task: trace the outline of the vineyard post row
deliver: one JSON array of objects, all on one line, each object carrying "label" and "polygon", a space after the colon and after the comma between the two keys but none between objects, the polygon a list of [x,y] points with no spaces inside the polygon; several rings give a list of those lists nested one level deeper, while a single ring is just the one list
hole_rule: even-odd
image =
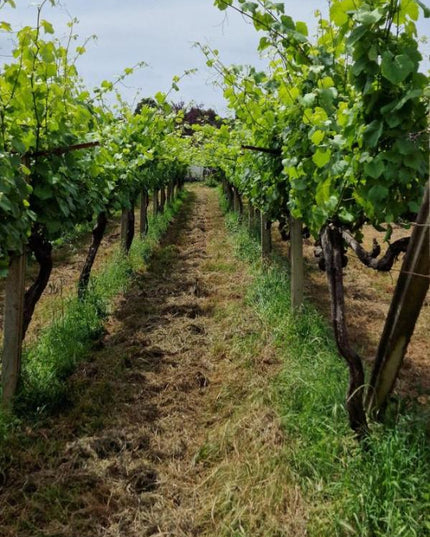
[{"label": "vineyard post row", "polygon": [[[23,327],[24,321],[24,307],[26,260],[27,256],[26,245],[23,245],[23,250],[21,254],[12,255],[5,284],[4,329],[4,338],[2,356],[2,405],[9,408],[17,391],[20,378],[22,350],[24,333]],[[121,225],[120,240],[121,248],[125,254],[129,252],[134,235],[134,202],[130,208],[123,208],[121,212]],[[163,203],[157,205],[154,216],[164,211],[165,202],[172,204],[175,198],[175,185],[177,195],[184,185],[181,177],[168,182],[168,196],[161,196]],[[149,199],[146,187],[142,192],[140,198],[140,217],[139,228],[141,239],[148,233],[148,225],[147,208]],[[78,291],[80,298],[84,297],[81,285],[83,279],[82,274],[86,272],[86,262],[79,280]],[[153,190],[153,198],[158,200],[158,191],[165,192],[164,187]],[[96,250],[92,259],[92,265],[103,235],[101,232]],[[89,283],[90,269],[86,275],[86,283]],[[107,219],[103,227],[103,232],[106,227]],[[78,150],[83,148],[75,146]],[[92,243],[89,254],[93,248]]]},{"label": "vineyard post row", "polygon": [[[4,337],[2,355],[2,402],[5,406],[9,406],[16,392],[19,380],[21,366],[22,346],[24,335],[24,308],[26,261],[27,256],[26,247],[23,243],[20,253],[16,253],[11,256],[8,273],[5,284],[4,317]],[[61,154],[66,152],[89,148],[99,145],[98,141],[84,144],[77,144],[64,148],[57,148],[51,151],[40,152],[34,156],[45,156],[49,154]],[[23,165],[29,168],[29,155],[24,155],[21,159]]]},{"label": "vineyard post row", "polygon": [[[290,239],[290,248],[289,253],[291,276],[291,308],[293,312],[298,312],[303,304],[304,290],[304,267],[303,244],[303,224],[301,220],[297,219],[290,215],[289,219]],[[265,212],[257,209],[248,200],[248,227],[251,232],[256,228],[258,221],[261,249],[261,255],[263,263],[267,263],[269,259],[272,249],[272,238],[271,234],[272,226],[272,222]],[[242,197],[238,189],[232,185],[227,180],[223,180],[223,189],[229,209],[237,213],[241,220],[243,217],[243,204]]]}]

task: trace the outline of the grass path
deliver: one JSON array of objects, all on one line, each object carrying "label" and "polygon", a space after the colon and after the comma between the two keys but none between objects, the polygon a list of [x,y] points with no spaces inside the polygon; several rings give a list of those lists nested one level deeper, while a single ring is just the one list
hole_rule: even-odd
[{"label": "grass path", "polygon": [[3,456],[6,470],[0,477],[0,537],[63,537],[226,536],[273,537],[305,535],[306,510],[297,487],[293,485],[286,465],[279,464],[285,439],[269,398],[269,383],[280,368],[270,338],[245,298],[250,276],[247,266],[236,259],[218,205],[217,191],[195,186],[144,273],[137,274],[131,289],[119,302],[107,325],[107,334],[92,355],[68,381],[74,404],[68,411],[11,438],[10,451]]}]

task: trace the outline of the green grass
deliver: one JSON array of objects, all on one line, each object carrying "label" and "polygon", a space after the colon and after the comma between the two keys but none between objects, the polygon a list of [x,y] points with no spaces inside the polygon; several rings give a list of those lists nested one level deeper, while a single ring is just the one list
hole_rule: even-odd
[{"label": "green grass", "polygon": [[65,300],[57,318],[41,332],[36,343],[25,349],[22,362],[22,379],[19,391],[14,404],[14,415],[0,410],[0,441],[5,439],[10,431],[17,423],[19,419],[25,420],[38,419],[47,414],[51,414],[59,411],[69,404],[66,379],[72,374],[78,363],[85,359],[97,340],[104,334],[104,321],[111,311],[113,300],[117,295],[126,291],[133,281],[133,274],[145,264],[183,202],[185,194],[177,198],[171,206],[166,207],[164,213],[150,219],[148,235],[143,239],[135,237],[128,257],[123,255],[119,248],[100,272],[91,278],[88,294],[83,302],[75,298]]},{"label": "green grass", "polygon": [[290,312],[290,297],[288,268],[282,259],[273,259],[271,266],[263,270],[260,260],[259,246],[238,222],[234,215],[228,214],[225,219],[234,239],[237,257],[248,260],[252,267],[254,280],[248,299],[272,334],[284,367],[273,385],[273,397],[287,437],[284,463],[290,466],[302,490],[309,509],[308,531],[310,536],[321,537],[424,537],[430,535],[430,448],[428,431],[424,417],[418,408],[401,405],[394,411],[388,425],[373,425],[367,451],[359,446],[350,431],[344,404],[347,382],[346,367],[337,353],[328,323],[310,304],[306,304],[302,313],[295,316]]}]

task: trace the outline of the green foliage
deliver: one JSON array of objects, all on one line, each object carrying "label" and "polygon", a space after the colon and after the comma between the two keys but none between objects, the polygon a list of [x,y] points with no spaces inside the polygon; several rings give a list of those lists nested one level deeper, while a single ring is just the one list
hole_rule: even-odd
[{"label": "green foliage", "polygon": [[[429,79],[419,72],[420,55],[417,44],[415,23],[423,6],[415,0],[368,2],[364,0],[333,0],[330,5],[330,20],[320,19],[318,42],[308,41],[306,26],[286,15],[284,5],[264,0],[257,3],[238,0],[234,2],[214,2],[221,10],[233,5],[252,19],[257,30],[264,32],[259,48],[272,57],[268,73],[257,72],[254,68],[226,67],[219,61],[219,52],[203,47],[209,63],[223,76],[224,94],[236,118],[211,135],[207,128],[207,158],[213,155],[227,178],[257,207],[276,218],[289,212],[303,220],[316,237],[324,225],[331,221],[357,231],[366,221],[378,226],[395,221],[407,215],[411,205],[419,205],[428,174],[427,112],[424,91]],[[272,154],[241,149],[243,145],[272,150]]]},{"label": "green foliage", "polygon": [[[70,23],[70,34],[64,44],[55,37],[53,25],[41,17],[44,1],[37,10],[37,20],[35,28],[25,27],[18,31],[11,62],[3,65],[0,80],[0,171],[2,179],[0,186],[0,276],[6,275],[10,254],[22,252],[35,224],[48,241],[54,241],[73,232],[76,226],[95,220],[101,211],[108,212],[129,207],[143,188],[149,189],[165,185],[174,179],[182,177],[189,162],[189,141],[181,137],[180,121],[176,113],[167,103],[165,94],[157,94],[158,107],[151,107],[148,100],[135,115],[117,94],[117,104],[111,111],[102,100],[106,93],[114,90],[117,83],[134,71],[128,67],[116,82],[103,81],[92,97],[83,86],[75,65],[76,58],[85,52],[85,47],[79,46],[73,52],[70,45],[76,38]],[[99,147],[74,150],[72,146],[99,140]]]}]

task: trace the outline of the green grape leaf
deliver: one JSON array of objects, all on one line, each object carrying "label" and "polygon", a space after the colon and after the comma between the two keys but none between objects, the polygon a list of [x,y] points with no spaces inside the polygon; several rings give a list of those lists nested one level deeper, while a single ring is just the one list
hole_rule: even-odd
[{"label": "green grape leaf", "polygon": [[324,181],[324,182],[319,184],[317,187],[316,192],[315,199],[318,205],[322,205],[326,204],[329,200],[331,191],[331,179],[329,178]]},{"label": "green grape leaf", "polygon": [[0,21],[0,30],[8,32],[12,32],[12,28],[11,24],[5,21]]},{"label": "green grape leaf", "polygon": [[355,215],[351,212],[346,209],[343,206],[339,212],[339,217],[342,222],[349,224],[354,222],[355,220]]},{"label": "green grape leaf", "polygon": [[234,0],[215,0],[214,5],[220,9],[221,10],[225,10],[230,6],[232,5],[233,1]]},{"label": "green grape leaf", "polygon": [[367,27],[363,25],[356,27],[351,33],[347,40],[348,44],[351,46],[355,45],[355,43],[359,41],[363,38],[365,34],[369,32],[369,31],[368,27]]},{"label": "green grape leaf", "polygon": [[389,189],[381,184],[376,184],[378,185],[375,185],[370,189],[368,193],[368,198],[373,202],[377,202],[375,203],[381,202],[386,199],[389,193]]},{"label": "green grape leaf", "polygon": [[356,14],[355,19],[365,25],[371,25],[375,24],[381,20],[383,16],[383,11],[378,9],[371,11],[366,9],[362,9]]},{"label": "green grape leaf", "polygon": [[396,85],[404,81],[415,69],[415,64],[408,55],[404,54],[398,55],[393,57],[389,52],[383,54],[381,65],[381,70],[383,77],[390,81],[392,84]]},{"label": "green grape leaf", "polygon": [[53,192],[50,186],[51,185],[37,185],[34,189],[33,195],[41,200],[45,200],[49,199],[53,197]]},{"label": "green grape leaf", "polygon": [[9,199],[7,198],[3,192],[0,192],[0,208],[8,212],[12,212],[13,210],[13,206]]},{"label": "green grape leaf", "polygon": [[296,24],[296,28],[297,32],[298,32],[304,35],[304,36],[308,36],[308,28],[305,22],[298,21]]},{"label": "green grape leaf", "polygon": [[317,149],[317,150],[312,157],[313,162],[315,163],[318,168],[322,168],[323,167],[330,161],[331,155],[331,151],[328,149],[322,150],[324,149]]},{"label": "green grape leaf", "polygon": [[324,138],[325,134],[324,132],[320,130],[316,130],[312,135],[310,139],[315,145],[319,145],[322,141]]},{"label": "green grape leaf", "polygon": [[343,0],[341,1],[337,1],[332,3],[330,10],[330,17],[333,22],[338,26],[342,26],[348,22],[349,17],[348,12],[356,9],[354,0]]},{"label": "green grape leaf", "polygon": [[365,164],[364,169],[365,174],[375,179],[379,178],[383,173],[385,167],[383,161],[381,161],[381,159],[376,158],[371,161]]},{"label": "green grape leaf", "polygon": [[42,26],[45,32],[45,33],[54,34],[54,29],[52,24],[45,20],[42,20],[41,22],[41,26]]},{"label": "green grape leaf", "polygon": [[364,134],[364,140],[367,145],[372,148],[376,147],[379,140],[383,131],[383,122],[379,120],[373,120],[366,128]]}]

